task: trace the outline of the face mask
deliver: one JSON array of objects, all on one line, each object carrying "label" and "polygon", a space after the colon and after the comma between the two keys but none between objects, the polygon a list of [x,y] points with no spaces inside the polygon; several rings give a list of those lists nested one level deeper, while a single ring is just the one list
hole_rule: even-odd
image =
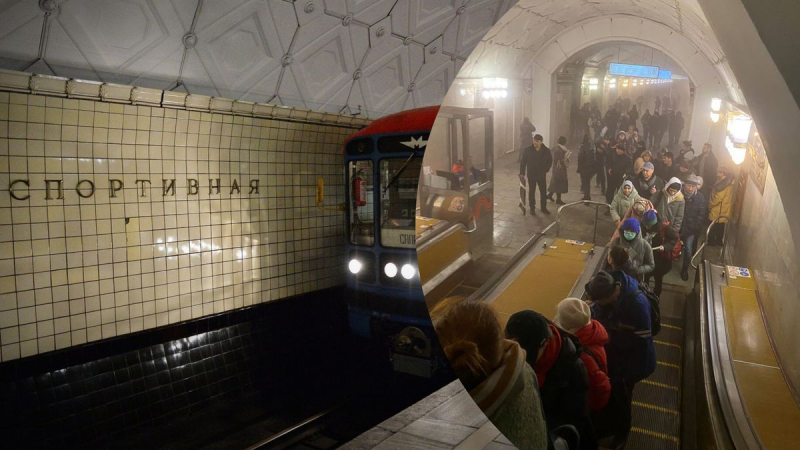
[{"label": "face mask", "polygon": [[636,237],[636,233],[631,231],[624,231],[623,234],[624,238],[629,241],[633,240]]}]

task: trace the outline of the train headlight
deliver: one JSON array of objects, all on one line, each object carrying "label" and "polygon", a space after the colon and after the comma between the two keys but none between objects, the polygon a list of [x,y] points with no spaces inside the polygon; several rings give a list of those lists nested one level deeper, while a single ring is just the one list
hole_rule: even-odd
[{"label": "train headlight", "polygon": [[409,280],[413,278],[416,273],[416,269],[410,264],[404,264],[401,269],[401,274],[405,279]]},{"label": "train headlight", "polygon": [[390,278],[393,278],[397,275],[398,271],[397,267],[394,263],[390,262],[384,266],[384,272],[386,276]]},{"label": "train headlight", "polygon": [[351,259],[348,265],[349,271],[353,274],[358,274],[361,270],[363,266],[361,262],[356,259]]}]

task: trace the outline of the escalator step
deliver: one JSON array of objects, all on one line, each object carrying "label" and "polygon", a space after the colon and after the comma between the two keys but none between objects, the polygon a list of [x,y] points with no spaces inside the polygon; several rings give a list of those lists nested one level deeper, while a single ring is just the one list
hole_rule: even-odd
[{"label": "escalator step", "polygon": [[681,379],[681,372],[679,366],[661,361],[658,361],[655,372],[648,378],[648,380],[676,387],[676,388],[680,385]]},{"label": "escalator step", "polygon": [[661,383],[655,385],[649,383],[656,383],[646,379],[645,381],[638,383],[634,391],[634,400],[646,404],[655,405],[673,410],[679,410],[679,392],[677,389],[666,387]]},{"label": "escalator step", "polygon": [[680,345],[665,342],[658,338],[656,338],[655,343],[656,356],[658,361],[662,361],[670,364],[674,364],[678,365],[682,363],[682,349]]},{"label": "escalator step", "polygon": [[673,436],[679,425],[679,418],[676,412],[664,412],[668,409],[635,401],[632,407],[632,419],[633,427],[642,429],[657,433]]}]

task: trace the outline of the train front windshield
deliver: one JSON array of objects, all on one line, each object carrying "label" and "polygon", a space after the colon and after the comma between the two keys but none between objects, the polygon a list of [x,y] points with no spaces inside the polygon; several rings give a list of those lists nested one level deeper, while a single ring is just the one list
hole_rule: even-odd
[{"label": "train front windshield", "polygon": [[377,140],[377,155],[369,155],[372,147],[367,139],[352,142],[348,147],[348,153],[352,155],[363,155],[365,159],[351,160],[348,164],[350,198],[352,203],[349,212],[351,244],[359,246],[375,246],[376,228],[379,234],[379,245],[385,248],[415,249],[415,214],[417,199],[417,190],[423,157],[420,150],[424,150],[427,140],[427,133],[420,135],[383,136]]},{"label": "train front windshield", "polygon": [[380,161],[380,208],[381,214],[380,223],[381,243],[383,247],[396,248],[415,248],[415,215],[417,188],[422,162],[422,156],[411,156],[407,158],[400,158],[384,159]]}]

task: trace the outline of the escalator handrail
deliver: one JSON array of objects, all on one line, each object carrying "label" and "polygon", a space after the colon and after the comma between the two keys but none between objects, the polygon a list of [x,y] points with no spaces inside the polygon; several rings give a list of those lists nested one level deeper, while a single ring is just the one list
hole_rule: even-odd
[{"label": "escalator handrail", "polygon": [[[721,219],[731,220],[728,216],[724,215],[718,215],[709,225],[705,233],[705,238],[703,242],[699,247],[691,259],[691,264],[694,269],[698,269],[699,265],[695,265],[694,261],[697,257],[704,249],[708,241],[709,235],[712,228]],[[721,252],[721,255],[724,255],[725,248],[727,244],[727,226],[723,235],[723,243]]]},{"label": "escalator handrail", "polygon": [[[728,438],[736,449],[764,449],[763,445],[754,429],[742,397],[736,376],[727,333],[725,312],[721,294],[716,296],[712,273],[712,266],[709,261],[705,261],[704,268],[705,275],[704,279],[705,287],[704,291],[705,301],[709,343],[709,351],[710,361],[703,355],[704,364],[710,362],[713,375],[713,381],[722,412],[721,421],[725,423]],[[722,439],[720,426],[715,429],[716,437],[718,442]]]}]

